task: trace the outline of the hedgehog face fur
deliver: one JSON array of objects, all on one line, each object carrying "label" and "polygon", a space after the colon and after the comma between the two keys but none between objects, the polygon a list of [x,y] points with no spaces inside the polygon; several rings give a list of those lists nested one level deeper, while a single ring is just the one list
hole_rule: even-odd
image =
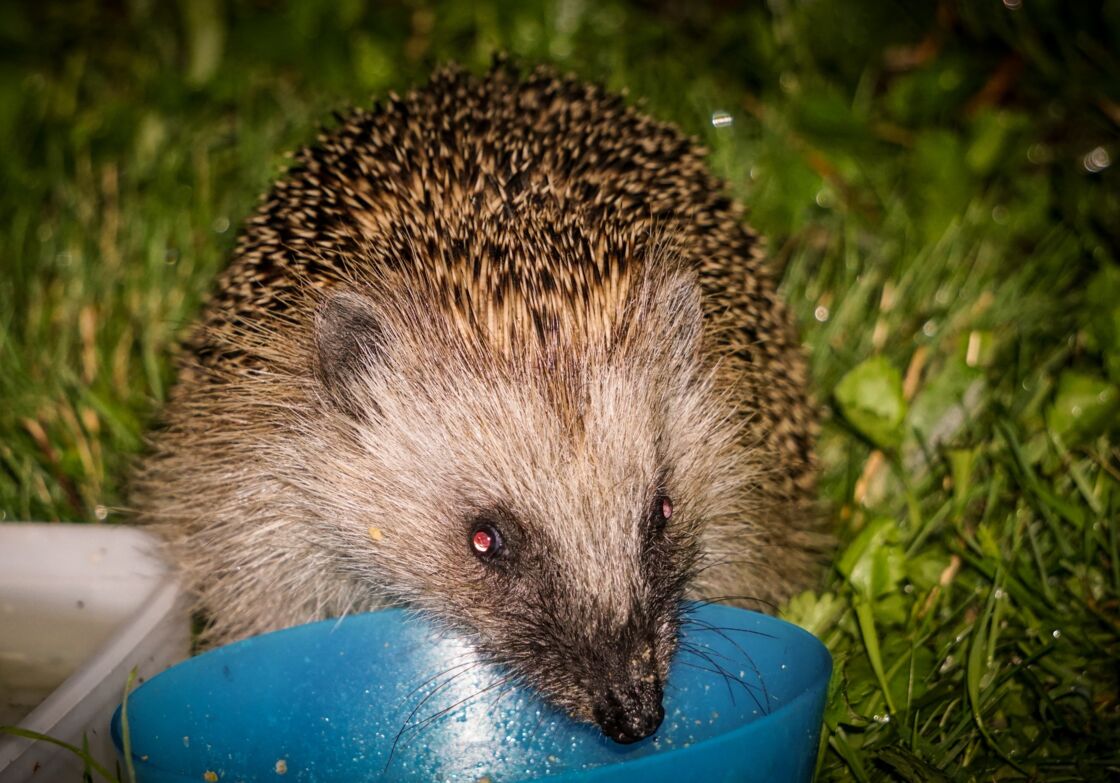
[{"label": "hedgehog face fur", "polygon": [[655,731],[685,596],[782,600],[813,574],[818,541],[811,512],[813,416],[804,398],[804,366],[751,236],[688,140],[592,87],[539,70],[526,79],[500,65],[480,81],[452,69],[390,107],[356,115],[301,154],[249,224],[194,334],[152,452],[138,474],[133,497],[143,521],[157,525],[210,622],[209,640],[221,642],[287,625],[402,602],[464,633],[484,657],[499,662],[577,719],[596,723],[618,742],[635,741]]},{"label": "hedgehog face fur", "polygon": [[310,502],[298,515],[321,520],[343,565],[375,592],[388,586],[395,596],[466,632],[488,657],[501,662],[577,718],[595,722],[618,741],[640,740],[660,724],[662,687],[675,646],[680,601],[697,556],[704,517],[720,508],[721,475],[734,453],[703,365],[700,352],[702,317],[698,285],[691,275],[675,274],[667,280],[659,269],[634,286],[601,343],[593,343],[586,331],[525,340],[514,357],[457,330],[462,314],[426,312],[429,328],[420,331],[404,323],[432,300],[417,282],[381,300],[347,292],[320,305],[316,329],[319,374],[326,400],[322,420],[292,427],[284,462],[304,461],[290,478]]}]

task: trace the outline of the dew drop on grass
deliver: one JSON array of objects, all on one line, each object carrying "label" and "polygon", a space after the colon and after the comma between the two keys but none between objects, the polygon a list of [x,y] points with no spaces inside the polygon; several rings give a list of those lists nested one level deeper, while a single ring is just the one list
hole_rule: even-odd
[{"label": "dew drop on grass", "polygon": [[1112,163],[1111,158],[1108,152],[1104,147],[1099,146],[1084,155],[1083,161],[1083,166],[1086,171],[1090,173],[1098,173],[1109,167]]}]

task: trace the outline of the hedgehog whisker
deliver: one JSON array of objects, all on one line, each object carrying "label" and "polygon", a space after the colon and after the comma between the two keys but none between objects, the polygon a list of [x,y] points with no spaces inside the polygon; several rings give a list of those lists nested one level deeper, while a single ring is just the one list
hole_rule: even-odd
[{"label": "hedgehog whisker", "polygon": [[[445,676],[456,668],[461,670],[451,675],[431,689],[412,709],[406,717],[392,744],[386,763],[386,770],[390,764],[396,749],[404,734],[410,727],[412,720],[422,707],[432,698],[456,680],[472,671],[484,662],[475,660],[464,668],[460,664],[443,671],[428,680],[419,687],[423,687],[437,678]],[[416,688],[409,695],[420,689]]]},{"label": "hedgehog whisker", "polygon": [[701,630],[718,633],[723,638],[730,643],[735,644],[726,632],[737,632],[759,637],[772,639],[776,637],[772,634],[755,629],[744,628],[729,626],[717,626],[705,621],[692,617],[687,617],[682,620],[682,625],[689,625],[694,626]]},{"label": "hedgehog whisker", "polygon": [[[756,674],[759,678],[759,688],[764,698],[760,700],[755,688],[741,678],[733,674],[707,654],[697,648],[689,648],[684,650],[701,658],[711,664],[715,668],[707,670],[722,675],[728,687],[732,703],[736,702],[730,688],[730,682],[734,681],[744,689],[754,702],[757,707],[765,714],[769,714],[769,697],[761,678],[756,669]],[[696,668],[705,668],[685,661],[681,663]]]},{"label": "hedgehog whisker", "polygon": [[747,595],[726,594],[726,595],[709,596],[703,599],[687,602],[682,610],[682,614],[687,614],[700,608],[711,605],[719,604],[728,601],[751,601],[765,606],[775,613],[779,610],[779,606],[772,601],[757,596]]},{"label": "hedgehog whisker", "polygon": [[[731,684],[731,679],[733,675],[726,671],[715,667],[714,662],[712,668],[701,666],[697,664],[686,661],[680,661],[681,664],[692,668],[711,673],[721,675],[727,688],[729,697],[734,705],[735,699]],[[694,655],[705,660],[710,660],[709,657],[697,648],[682,646],[682,652]]]},{"label": "hedgehog whisker", "polygon": [[[515,679],[515,675],[509,674],[497,681],[488,685],[421,720],[417,724],[406,724],[397,735],[398,741],[405,731],[412,730],[412,736],[405,742],[410,742],[427,728],[444,716],[490,691],[497,688],[509,685]],[[394,749],[397,744],[395,740]]]},{"label": "hedgehog whisker", "polygon": [[770,634],[750,629],[726,626],[716,626],[706,621],[687,615],[681,624],[695,626],[699,630],[714,633],[718,635],[738,650],[752,669],[760,685],[767,704],[771,703],[764,679],[760,671],[749,652],[735,640],[727,634],[731,631],[745,633],[765,638],[775,638]]},{"label": "hedgehog whisker", "polygon": [[[701,626],[701,630],[706,630],[716,633],[734,646],[742,653],[747,663],[753,671],[758,681],[761,688],[767,704],[770,704],[770,698],[762,675],[752,656],[741,646],[726,635],[725,631],[732,630],[748,633],[752,632],[748,629],[744,629],[710,626],[706,629],[702,627],[702,621],[697,621],[692,619],[688,621]],[[753,632],[757,635],[769,638],[775,638],[771,635],[759,632]]]},{"label": "hedgehog whisker", "polygon": [[414,688],[406,694],[406,698],[412,696],[435,680],[456,670],[468,665],[481,663],[477,659],[462,662],[454,665],[428,678]]}]

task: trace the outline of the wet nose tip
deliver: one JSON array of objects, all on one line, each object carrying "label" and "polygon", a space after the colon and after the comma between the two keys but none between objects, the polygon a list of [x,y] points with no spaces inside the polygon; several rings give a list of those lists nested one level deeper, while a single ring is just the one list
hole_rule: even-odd
[{"label": "wet nose tip", "polygon": [[646,738],[657,731],[664,719],[664,709],[659,694],[656,702],[640,704],[635,700],[627,704],[624,700],[601,716],[598,722],[603,732],[614,741],[623,744],[630,744]]}]

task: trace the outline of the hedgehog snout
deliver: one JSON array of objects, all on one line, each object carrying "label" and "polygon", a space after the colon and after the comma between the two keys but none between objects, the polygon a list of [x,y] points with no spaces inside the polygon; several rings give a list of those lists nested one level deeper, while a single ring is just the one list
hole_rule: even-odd
[{"label": "hedgehog snout", "polygon": [[654,672],[639,678],[610,683],[600,695],[593,709],[594,720],[604,734],[620,744],[630,744],[652,735],[659,727],[664,719],[663,696],[663,687],[660,677]]},{"label": "hedgehog snout", "polygon": [[606,661],[595,686],[591,691],[591,711],[593,720],[608,737],[621,744],[629,744],[648,737],[658,729],[664,719],[662,673],[658,663],[653,640],[638,646],[630,655],[620,656],[613,661]]}]

